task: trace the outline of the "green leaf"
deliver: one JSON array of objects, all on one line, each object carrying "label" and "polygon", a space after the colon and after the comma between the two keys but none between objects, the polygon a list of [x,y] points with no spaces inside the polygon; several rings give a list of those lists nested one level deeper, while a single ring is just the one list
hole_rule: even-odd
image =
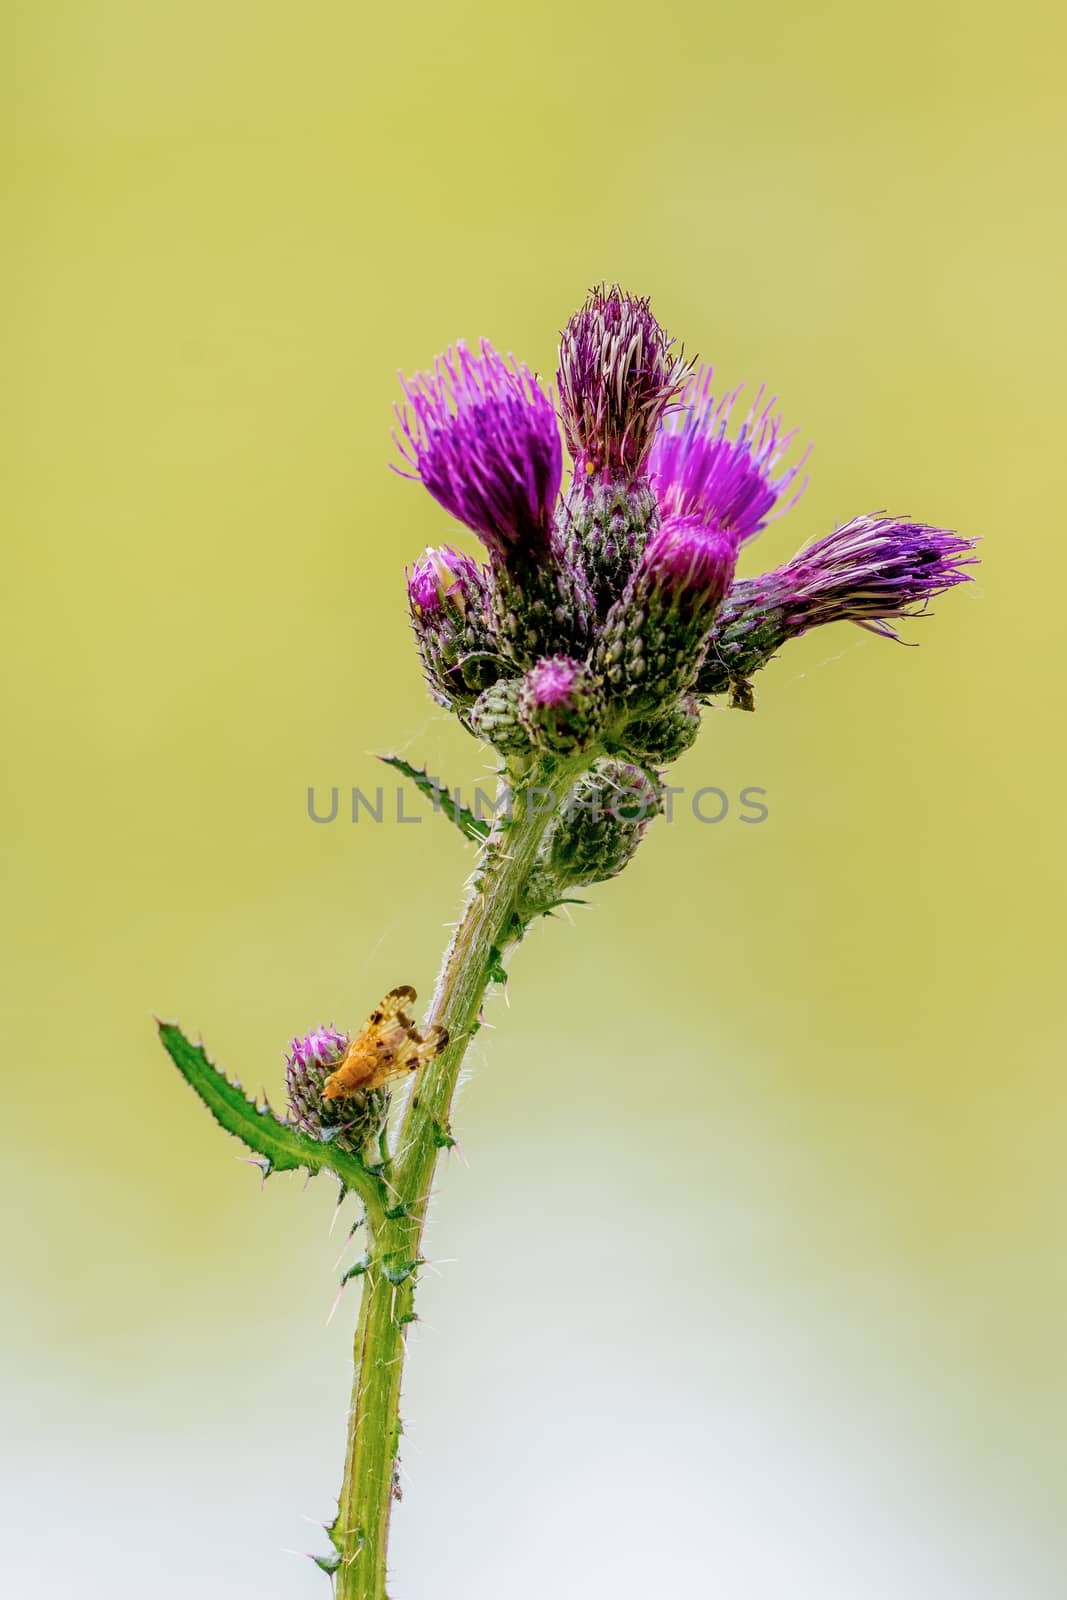
[{"label": "green leaf", "polygon": [[370,1254],[364,1253],[342,1275],[340,1282],[342,1288],[352,1279],[365,1274],[370,1264]]},{"label": "green leaf", "polygon": [[385,764],[390,766],[412,781],[422,794],[431,800],[435,810],[440,810],[470,840],[480,842],[489,836],[490,826],[485,820],[477,818],[470,810],[458,803],[448,790],[428,775],[425,769],[417,768],[402,757],[395,755],[377,757]]},{"label": "green leaf", "polygon": [[508,980],[508,972],[503,963],[503,951],[495,944],[490,947],[486,969],[488,980],[506,987]]},{"label": "green leaf", "polygon": [[367,1204],[381,1208],[382,1188],[355,1156],[316,1139],[277,1117],[267,1106],[262,1109],[248,1099],[240,1087],[210,1062],[202,1045],[192,1045],[177,1025],[159,1022],[160,1041],[183,1077],[200,1097],[218,1123],[260,1157],[264,1174],[306,1168],[311,1174],[327,1168],[337,1176],[344,1187],[358,1192]]}]

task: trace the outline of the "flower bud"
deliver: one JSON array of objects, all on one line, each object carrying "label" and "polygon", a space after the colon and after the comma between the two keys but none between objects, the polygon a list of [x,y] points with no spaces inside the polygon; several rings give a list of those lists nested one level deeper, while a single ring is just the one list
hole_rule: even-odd
[{"label": "flower bud", "polygon": [[608,613],[596,660],[610,691],[636,709],[656,710],[692,685],[702,660],[705,639],[733,574],[738,549],[732,537],[694,517],[670,519],[654,533],[626,590]]},{"label": "flower bud", "polygon": [[563,752],[587,748],[596,738],[603,722],[603,698],[598,684],[587,664],[565,657],[558,656],[540,659],[527,673],[522,682],[518,700],[518,714],[532,741],[545,750]]},{"label": "flower bud", "polygon": [[602,759],[575,785],[550,833],[545,852],[546,875],[562,888],[606,880],[621,872],[635,854],[650,820],[662,809],[659,788],[642,768],[616,759]]},{"label": "flower bud", "polygon": [[694,695],[686,695],[676,701],[661,713],[628,722],[620,742],[636,757],[653,765],[658,766],[671,762],[687,751],[694,744],[699,732],[701,720],[701,704]]},{"label": "flower bud", "polygon": [[847,620],[884,637],[898,638],[891,620],[919,615],[933,597],[970,578],[963,568],[973,563],[973,541],[930,526],[879,516],[859,517],[809,546],[783,566],[758,578],[735,583],[715,620],[695,689],[705,697],[733,691],[735,703],[751,706],[750,676],[772,658],[783,643],[825,623]]},{"label": "flower bud", "polygon": [[481,693],[465,717],[466,724],[475,736],[492,745],[503,754],[516,754],[530,751],[530,738],[519,717],[519,701],[522,679],[500,679]]},{"label": "flower bud", "polygon": [[406,575],[411,623],[432,696],[445,706],[470,704],[482,687],[496,675],[496,643],[489,624],[487,574],[473,559],[450,547],[426,550]]},{"label": "flower bud", "polygon": [[337,1143],[338,1147],[357,1155],[361,1154],[366,1144],[380,1135],[389,1110],[390,1093],[384,1088],[356,1093],[343,1099],[326,1100],[323,1096],[325,1084],[345,1054],[350,1036],[320,1025],[307,1036],[290,1040],[286,1069],[290,1121],[313,1138]]}]

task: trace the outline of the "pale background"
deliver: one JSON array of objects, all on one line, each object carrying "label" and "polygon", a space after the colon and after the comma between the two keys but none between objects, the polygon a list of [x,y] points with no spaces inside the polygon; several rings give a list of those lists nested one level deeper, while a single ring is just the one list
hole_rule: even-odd
[{"label": "pale background", "polygon": [[24,0],[8,8],[18,146],[10,188],[15,537],[4,553],[6,1024],[8,1378],[2,1586],[8,1595],[325,1600],[326,1580],[287,1550],[319,1548],[338,1484],[354,1299],[327,1326],[339,1246],[328,1183],[258,1182],[160,1054],[149,1012],[178,1017],[243,1082],[280,1091],[283,1041],[320,1019],[350,1025],[394,982],[430,987],[467,861],[448,827],[311,826],[305,788],[378,782],[370,752],[399,746],[466,782],[485,761],[424,695],[403,611],[403,564],[453,530],[425,494],[386,471],[396,368],[423,365],[452,337],[483,335],[550,372],[556,331],[592,280],[621,277],[729,383],[768,380],[814,451],[810,492],[751,558],[770,565],[837,520],[884,506],[983,536],[980,580],[910,629],[911,651],[838,627],[796,645],[761,677],[758,716],[718,711],[676,781],[768,789],[767,824],[657,827],[634,867],[570,927],[545,924],[514,963],[510,1012],[498,999],[456,1116],[464,1152],[442,1181],[404,1403],[406,1491],[394,1523],[396,1600],[685,1595],[768,1600],[1060,1600],[1067,1568],[1067,1136],[1062,965],[1064,273],[1062,11],[1038,4],[574,5],[277,3]]}]

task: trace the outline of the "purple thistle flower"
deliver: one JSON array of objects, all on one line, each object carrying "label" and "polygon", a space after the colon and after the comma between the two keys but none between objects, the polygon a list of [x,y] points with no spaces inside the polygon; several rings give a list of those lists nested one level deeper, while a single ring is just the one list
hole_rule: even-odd
[{"label": "purple thistle flower", "polygon": [[792,637],[822,622],[848,620],[885,637],[899,637],[888,619],[917,615],[935,596],[970,578],[961,568],[975,563],[974,541],[924,524],[894,519],[884,514],[856,518],[801,551],[779,571],[785,599],[784,623]]},{"label": "purple thistle flower", "polygon": [[322,1090],[327,1079],[348,1048],[349,1036],[332,1028],[319,1025],[304,1037],[294,1037],[289,1044],[286,1062],[286,1075],[291,1121],[315,1137],[322,1137],[324,1113],[329,1103],[322,1102]]},{"label": "purple thistle flower", "polygon": [[293,1038],[290,1042],[287,1060],[287,1073],[304,1071],[310,1066],[333,1066],[344,1054],[349,1042],[349,1036],[331,1027],[319,1025],[306,1036]]},{"label": "purple thistle flower", "polygon": [[651,312],[648,299],[626,295],[618,286],[601,286],[591,291],[581,309],[570,319],[561,337],[557,381],[564,434],[579,477],[633,480],[642,470],[656,430],[665,412],[682,390],[688,366],[681,355],[671,355],[675,341],[663,330]]},{"label": "purple thistle flower", "polygon": [[784,506],[779,504],[807,461],[810,444],[798,462],[775,477],[773,472],[795,439],[795,430],[783,434],[781,417],[773,413],[774,398],[765,403],[763,386],[736,437],[727,437],[731,414],[742,391],[741,387],[716,401],[711,389],[712,368],[707,365],[694,374],[683,395],[681,409],[664,421],[654,441],[649,460],[649,472],[663,516],[698,516],[733,533],[739,542],[745,542],[794,505],[806,486],[805,479]]},{"label": "purple thistle flower", "polygon": [[717,617],[697,685],[698,693],[714,696],[732,688],[740,704],[752,704],[746,680],[775,654],[783,643],[827,622],[850,621],[884,637],[898,638],[891,620],[919,615],[934,596],[970,579],[964,568],[975,563],[973,540],[924,524],[878,514],[859,517],[805,548],[783,567],[734,586]]},{"label": "purple thistle flower", "polygon": [[553,404],[527,367],[501,358],[485,339],[478,357],[461,341],[435,361],[433,374],[418,374],[409,382],[401,381],[408,404],[395,406],[399,429],[393,437],[410,471],[394,466],[399,475],[419,479],[444,509],[479,535],[493,557],[503,563],[516,553],[534,556],[550,548],[553,537],[553,515],[562,475],[562,448]]}]

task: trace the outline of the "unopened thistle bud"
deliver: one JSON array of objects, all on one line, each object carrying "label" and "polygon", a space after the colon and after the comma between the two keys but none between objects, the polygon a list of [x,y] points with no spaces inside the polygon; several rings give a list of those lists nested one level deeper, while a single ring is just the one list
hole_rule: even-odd
[{"label": "unopened thistle bud", "polygon": [[465,724],[476,737],[492,745],[503,754],[517,754],[530,750],[530,736],[520,720],[519,704],[522,679],[500,679],[481,693],[464,717]]},{"label": "unopened thistle bud", "polygon": [[621,741],[633,755],[656,766],[668,763],[676,759],[692,747],[698,735],[701,722],[701,708],[699,700],[694,695],[684,695],[659,714],[633,720],[626,725]]},{"label": "unopened thistle bud", "polygon": [[857,518],[810,545],[783,566],[760,577],[735,584],[716,618],[696,687],[701,696],[717,695],[732,690],[737,704],[751,704],[748,677],[765,665],[785,642],[827,622],[850,621],[883,637],[898,638],[892,620],[919,615],[933,597],[969,579],[963,568],[974,563],[974,541],[924,524],[877,515]]},{"label": "unopened thistle bud", "polygon": [[488,594],[486,574],[473,559],[452,548],[429,549],[406,574],[412,627],[432,695],[444,706],[471,704],[479,691],[496,676],[495,639],[488,622]]},{"label": "unopened thistle bud", "polygon": [[649,471],[662,517],[696,517],[733,535],[739,544],[749,539],[793,506],[806,485],[805,479],[789,494],[810,453],[810,445],[796,463],[775,475],[796,434],[782,431],[782,419],[774,413],[775,399],[765,401],[762,387],[735,438],[726,436],[741,388],[716,400],[711,390],[712,368],[700,367],[686,386],[678,408],[666,418],[655,439],[649,459]]},{"label": "unopened thistle bud", "polygon": [[603,697],[596,679],[587,664],[565,657],[549,657],[538,661],[528,672],[523,680],[518,701],[518,714],[533,743],[548,751],[563,752],[587,748],[597,737],[603,722]]},{"label": "unopened thistle bud", "polygon": [[658,787],[642,768],[619,760],[605,759],[597,762],[589,773],[579,781],[568,797],[547,842],[545,867],[548,874],[561,888],[605,880],[618,874],[634,856],[649,823],[662,806]]},{"label": "unopened thistle bud", "polygon": [[325,1099],[323,1095],[325,1084],[343,1057],[349,1043],[349,1035],[321,1026],[304,1036],[290,1040],[286,1069],[290,1121],[314,1138],[335,1143],[341,1148],[359,1155],[369,1141],[377,1138],[384,1126],[390,1103],[389,1091],[383,1088],[357,1093],[345,1099]]},{"label": "unopened thistle bud", "polygon": [[694,516],[667,520],[652,537],[626,590],[608,614],[596,661],[611,691],[635,709],[654,709],[688,689],[695,680],[703,654],[704,642],[718,607],[731,582],[738,552],[734,538]]},{"label": "unopened thistle bud", "polygon": [[687,364],[652,313],[648,299],[626,295],[616,286],[595,288],[562,332],[557,379],[564,433],[576,469],[562,520],[570,559],[586,571],[600,615],[624,587],[658,512],[646,474],[647,457],[660,422],[684,386]]}]

